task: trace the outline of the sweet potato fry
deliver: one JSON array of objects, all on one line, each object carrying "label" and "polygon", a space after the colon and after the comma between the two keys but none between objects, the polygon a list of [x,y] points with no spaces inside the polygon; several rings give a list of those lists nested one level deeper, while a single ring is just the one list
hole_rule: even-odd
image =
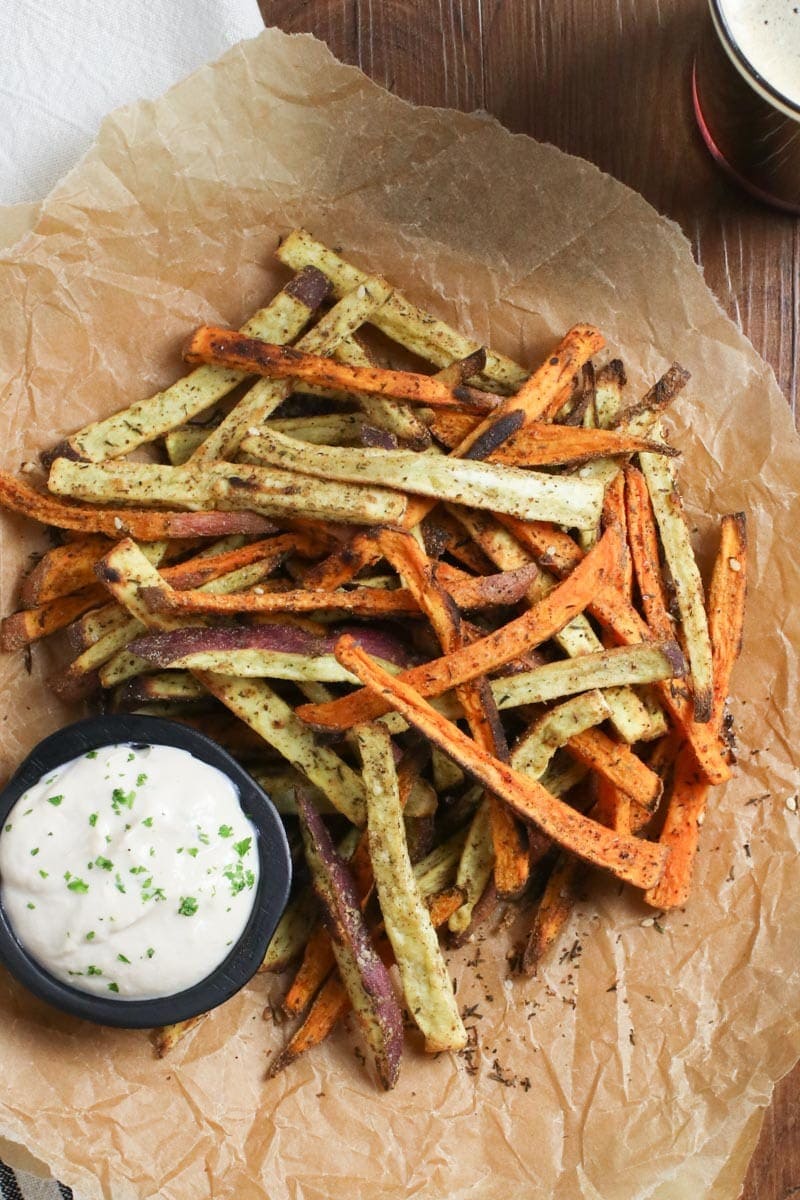
[{"label": "sweet potato fry", "polygon": [[519,964],[521,972],[529,976],[534,974],[537,967],[561,933],[574,908],[579,895],[580,882],[585,872],[583,864],[576,859],[562,854],[555,863],[537,907],[532,926],[526,938]]},{"label": "sweet potato fry", "polygon": [[[526,520],[540,519],[564,522],[576,527],[592,527],[599,517],[602,495],[600,487],[571,476],[547,475],[465,458],[447,457],[432,453],[421,454],[405,450],[356,449],[309,446],[262,427],[243,440],[242,449],[250,458],[277,468],[350,484],[367,484],[400,489],[413,495],[448,500],[496,512],[506,512]],[[255,492],[254,507],[260,506]]]},{"label": "sweet potato fry", "polygon": [[390,976],[375,950],[360,911],[356,889],[344,862],[336,852],[325,825],[309,803],[298,796],[298,810],[305,851],[315,891],[322,907],[323,918],[328,926],[339,971],[384,1089],[390,1089],[396,1084],[400,1068],[403,1041],[402,1016]]},{"label": "sweet potato fry", "polygon": [[357,367],[281,345],[275,345],[225,329],[206,326],[198,329],[187,341],[183,351],[185,360],[192,363],[203,363],[254,374],[311,383],[347,392],[390,397],[409,403],[485,412],[497,406],[499,397],[464,386],[453,388],[429,376],[374,367]]},{"label": "sweet potato fry", "polygon": [[345,635],[337,645],[337,657],[385,702],[400,711],[423,735],[435,743],[492,792],[500,796],[523,818],[539,826],[547,836],[584,860],[609,870],[619,878],[642,888],[654,886],[661,877],[668,852],[666,848],[631,838],[622,838],[582,816],[547,793],[539,784],[521,775],[480,749],[455,726],[445,720],[410,687],[400,679],[387,675]]},{"label": "sweet potato fry", "polygon": [[[741,649],[746,591],[747,559],[745,515],[737,513],[723,517],[720,547],[714,566],[709,594],[709,625],[714,657],[714,672],[711,726],[719,736],[733,667]],[[693,868],[709,787],[687,741],[679,750],[676,758],[672,790],[660,841],[671,849],[670,858],[662,881],[645,895],[647,902],[659,908],[676,907],[686,903],[689,897]]]},{"label": "sweet potato fry", "polygon": [[0,647],[7,652],[19,649],[64,628],[81,615],[102,603],[106,596],[103,588],[96,586],[84,588],[71,595],[61,596],[33,608],[20,611],[4,618],[0,626]]},{"label": "sweet potato fry", "polygon": [[570,738],[567,744],[570,751],[582,763],[613,783],[628,795],[642,808],[652,813],[655,809],[662,792],[661,780],[626,744],[614,742],[599,729],[588,729]]},{"label": "sweet potato fry", "polygon": [[643,451],[674,457],[677,452],[671,446],[649,439],[644,439],[624,432],[531,422],[512,435],[491,454],[491,461],[521,467],[574,464],[615,456],[623,456]]},{"label": "sweet potato fry", "polygon": [[[436,696],[459,684],[492,672],[529,649],[547,640],[587,605],[592,595],[615,565],[619,551],[618,534],[610,529],[571,576],[552,591],[535,607],[497,631],[449,655],[404,673],[400,678],[424,696]],[[296,711],[302,719],[320,727],[346,729],[379,716],[392,706],[362,691],[325,705],[304,705]]]},{"label": "sweet potato fry", "polygon": [[425,1049],[433,1053],[464,1048],[467,1038],[454,997],[452,985],[428,911],[422,901],[414,876],[405,839],[399,790],[389,736],[379,725],[359,726],[356,733],[362,760],[367,800],[369,851],[386,932],[392,945],[409,1011],[425,1037]]},{"label": "sweet potato fry", "polygon": [[101,533],[113,539],[129,536],[141,541],[188,537],[215,538],[237,532],[260,535],[275,532],[275,526],[263,516],[250,511],[204,511],[182,512],[138,510],[133,508],[99,508],[62,501],[38,491],[7,472],[0,472],[0,507],[25,515],[44,524],[85,533]]},{"label": "sweet potato fry", "polygon": [[[429,563],[414,538],[407,533],[386,530],[379,535],[378,540],[383,554],[396,568],[430,621],[445,655],[462,649],[465,643],[459,614],[438,581],[439,568]],[[525,887],[528,876],[527,840],[510,812],[494,797],[489,798],[490,823],[494,855],[495,881],[500,895],[518,895]],[[491,690],[485,679],[476,679],[456,687],[456,697],[461,706],[473,737],[482,748],[496,757],[507,759],[508,749]]]},{"label": "sweet potato fry", "polygon": [[109,539],[99,535],[91,535],[49,550],[27,575],[20,591],[20,601],[23,607],[30,608],[95,584],[94,565],[112,547]]},{"label": "sweet potato fry", "polygon": [[[205,367],[194,371],[166,389],[147,399],[136,403],[107,419],[91,423],[54,448],[47,458],[48,463],[58,457],[64,456],[89,461],[98,461],[122,455],[178,426],[209,407],[235,388],[246,377],[238,372]],[[252,337],[264,337],[274,342],[291,341],[299,333],[328,294],[329,282],[318,269],[308,268],[300,271],[270,302],[243,326],[243,332]]]}]

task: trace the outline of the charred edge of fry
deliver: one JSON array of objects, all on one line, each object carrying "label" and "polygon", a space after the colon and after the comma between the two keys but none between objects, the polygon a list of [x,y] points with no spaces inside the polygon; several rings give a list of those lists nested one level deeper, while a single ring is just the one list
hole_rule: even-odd
[{"label": "charred edge of fry", "polygon": [[673,363],[665,374],[661,376],[649,390],[640,402],[622,411],[611,424],[611,429],[629,423],[634,417],[647,412],[659,413],[670,404],[691,379],[690,372],[677,363]]},{"label": "charred edge of fry", "polygon": [[621,388],[627,384],[627,378],[623,362],[619,359],[612,359],[596,372],[596,385],[603,383],[615,383]]},{"label": "charred edge of fry", "polygon": [[536,911],[532,926],[525,941],[519,963],[520,972],[530,977],[534,975],[540,963],[557,940],[569,919],[579,895],[579,885],[585,869],[579,861],[562,856],[556,862]]},{"label": "charred edge of fry", "polygon": [[332,290],[331,282],[318,268],[311,266],[306,266],[299,271],[296,276],[285,285],[283,292],[304,304],[309,310],[314,311],[328,298]]},{"label": "charred edge of fry", "polygon": [[505,441],[522,427],[525,422],[525,416],[523,410],[514,410],[501,416],[481,435],[473,442],[462,456],[467,459],[482,460],[487,458]]}]

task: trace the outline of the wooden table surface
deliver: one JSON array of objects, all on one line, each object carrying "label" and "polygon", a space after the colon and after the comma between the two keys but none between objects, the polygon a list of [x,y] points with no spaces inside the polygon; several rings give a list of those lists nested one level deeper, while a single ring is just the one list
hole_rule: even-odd
[{"label": "wooden table surface", "polygon": [[[689,238],[711,288],[760,353],[771,364],[796,418],[800,381],[800,220],[761,207],[729,184],[712,163],[698,135],[691,110],[689,81],[693,50],[706,15],[706,0],[416,0],[260,0],[265,22],[291,32],[311,32],[326,42],[339,59],[358,66],[377,82],[414,103],[487,110],[514,132],[523,132],[588,159],[644,195],[656,209],[678,222]],[[800,1066],[778,1086],[748,1176],[741,1200],[783,1200],[800,1195]]]}]

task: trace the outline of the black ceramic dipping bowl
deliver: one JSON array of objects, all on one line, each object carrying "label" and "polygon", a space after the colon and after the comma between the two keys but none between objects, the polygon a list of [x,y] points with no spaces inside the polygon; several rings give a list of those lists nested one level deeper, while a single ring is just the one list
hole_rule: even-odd
[{"label": "black ceramic dipping bowl", "polygon": [[258,969],[287,900],[291,879],[291,857],[283,826],[271,800],[237,761],[208,736],[174,721],[145,716],[121,714],[96,717],[76,722],[43,739],[27,757],[0,794],[0,831],[18,798],[49,771],[89,751],[113,744],[162,745],[180,748],[225,773],[237,789],[241,808],[256,828],[260,871],[252,912],[243,933],[221,964],[201,982],[172,995],[151,999],[115,999],[80,991],[50,974],[19,942],[0,904],[0,961],[35,995],[67,1013],[99,1024],[129,1028],[155,1027],[182,1021],[220,1005],[243,987]]}]

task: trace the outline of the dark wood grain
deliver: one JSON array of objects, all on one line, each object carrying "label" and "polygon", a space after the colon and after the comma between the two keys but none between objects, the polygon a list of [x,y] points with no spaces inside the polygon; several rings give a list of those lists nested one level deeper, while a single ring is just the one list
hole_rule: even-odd
[{"label": "dark wood grain", "polygon": [[[752,202],[717,171],[703,147],[691,111],[689,80],[694,47],[706,12],[705,0],[462,0],[260,0],[265,21],[291,32],[310,32],[327,42],[339,59],[357,65],[377,82],[414,103],[488,110],[514,132],[523,132],[587,158],[644,195],[657,209],[678,222],[689,237],[710,287],[773,369],[796,417],[800,380],[800,222]],[[742,1194],[742,1200],[789,1200],[800,1195],[800,1067],[777,1087]]]}]

